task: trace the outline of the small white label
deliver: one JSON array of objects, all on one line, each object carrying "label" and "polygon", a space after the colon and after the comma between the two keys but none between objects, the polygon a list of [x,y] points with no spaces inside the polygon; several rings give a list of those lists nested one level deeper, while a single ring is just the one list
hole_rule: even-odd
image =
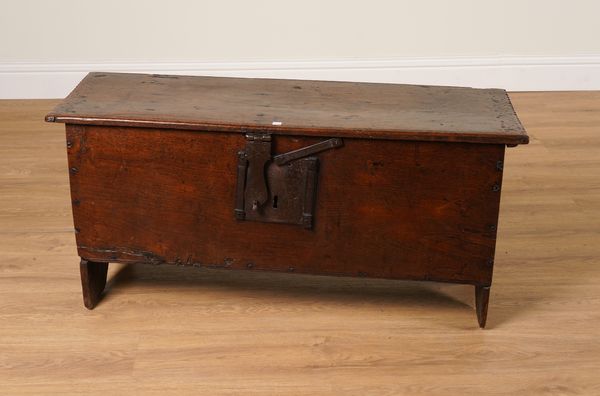
[{"label": "small white label", "polygon": [[272,124],[274,126],[281,126],[282,124],[282,122],[280,121],[273,121]]}]

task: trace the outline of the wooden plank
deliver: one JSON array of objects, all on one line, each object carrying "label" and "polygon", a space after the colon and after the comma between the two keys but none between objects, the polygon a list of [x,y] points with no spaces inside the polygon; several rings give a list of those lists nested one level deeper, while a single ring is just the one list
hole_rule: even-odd
[{"label": "wooden plank", "polygon": [[[238,153],[247,143],[242,135],[122,127],[68,126],[69,162],[79,254],[90,261],[169,263],[238,269],[269,270],[302,273],[445,281],[489,285],[491,280],[502,173],[497,166],[505,153],[502,145],[345,139],[343,148],[320,153],[320,170],[313,230],[307,230],[299,226],[236,220],[234,216]],[[318,139],[278,136],[274,142],[277,152],[286,152],[315,143]]]},{"label": "wooden plank", "polygon": [[102,125],[154,127],[234,132],[259,130],[279,134],[289,134],[386,139],[514,144],[528,143],[528,138],[504,90],[392,84],[263,79],[175,76],[113,73],[90,73],[65,100],[45,117],[49,121]]}]

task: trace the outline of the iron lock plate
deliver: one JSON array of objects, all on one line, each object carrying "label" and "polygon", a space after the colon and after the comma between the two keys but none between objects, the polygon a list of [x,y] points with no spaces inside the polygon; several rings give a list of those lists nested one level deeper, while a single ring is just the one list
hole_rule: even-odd
[{"label": "iron lock plate", "polygon": [[270,134],[246,134],[246,148],[238,153],[238,162],[235,215],[238,220],[269,222],[300,225],[308,229],[312,228],[317,189],[317,181],[319,160],[314,155],[322,151],[342,146],[344,142],[339,138],[329,139],[309,146],[278,155],[271,156],[272,138]]}]

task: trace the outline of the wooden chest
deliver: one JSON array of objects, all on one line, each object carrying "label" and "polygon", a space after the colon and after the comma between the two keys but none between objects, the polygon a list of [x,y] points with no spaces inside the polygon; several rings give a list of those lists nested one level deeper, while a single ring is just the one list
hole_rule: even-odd
[{"label": "wooden chest", "polygon": [[481,327],[485,326],[493,268],[505,148],[529,142],[504,90],[386,84],[105,73],[91,73],[45,120],[66,123],[66,130],[72,204],[85,306],[92,309],[104,291],[108,262],[199,265],[218,268],[466,283],[475,286],[477,316]]}]

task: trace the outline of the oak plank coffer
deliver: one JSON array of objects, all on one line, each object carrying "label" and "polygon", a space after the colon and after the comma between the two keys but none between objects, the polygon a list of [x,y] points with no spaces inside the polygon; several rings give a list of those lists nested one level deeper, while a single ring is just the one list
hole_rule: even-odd
[{"label": "oak plank coffer", "polygon": [[388,84],[107,73],[91,73],[45,119],[65,123],[73,215],[85,306],[91,309],[97,304],[105,286],[108,262],[194,265],[232,269],[465,283],[475,286],[476,311],[481,328],[485,326],[493,268],[505,148],[527,143],[528,138],[504,90]]}]

